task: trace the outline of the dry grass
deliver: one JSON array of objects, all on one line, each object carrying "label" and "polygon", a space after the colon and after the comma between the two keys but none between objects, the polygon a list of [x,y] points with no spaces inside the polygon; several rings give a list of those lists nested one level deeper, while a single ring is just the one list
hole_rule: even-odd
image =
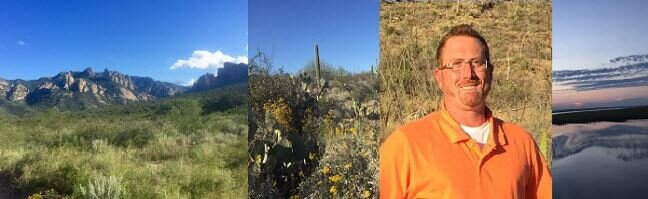
[{"label": "dry grass", "polygon": [[419,118],[437,109],[441,96],[432,77],[432,70],[436,63],[435,52],[440,39],[451,27],[461,24],[471,24],[486,38],[491,49],[491,58],[495,67],[493,84],[493,88],[487,100],[489,105],[497,117],[520,125],[531,132],[536,140],[541,144],[540,137],[550,141],[549,131],[551,126],[551,1],[521,3],[517,2],[487,1],[489,2],[444,2],[422,3],[382,3],[380,10],[380,34],[381,62],[379,70],[380,74],[380,86],[382,140],[397,127],[405,123]]}]

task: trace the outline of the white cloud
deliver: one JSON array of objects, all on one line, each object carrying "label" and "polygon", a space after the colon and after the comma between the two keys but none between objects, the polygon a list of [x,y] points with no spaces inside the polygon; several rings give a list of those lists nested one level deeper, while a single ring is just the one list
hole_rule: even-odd
[{"label": "white cloud", "polygon": [[19,40],[18,43],[18,45],[27,45],[27,43],[21,40]]},{"label": "white cloud", "polygon": [[235,57],[225,54],[219,50],[212,53],[207,50],[197,50],[193,52],[191,57],[187,59],[180,59],[175,62],[170,68],[172,70],[180,68],[195,68],[199,69],[218,68],[222,68],[225,62],[240,63],[247,63],[248,59],[247,56],[239,56]]}]

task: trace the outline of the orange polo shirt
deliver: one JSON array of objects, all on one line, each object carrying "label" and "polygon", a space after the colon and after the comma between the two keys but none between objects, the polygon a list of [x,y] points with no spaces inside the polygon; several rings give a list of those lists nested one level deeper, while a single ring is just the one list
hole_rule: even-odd
[{"label": "orange polo shirt", "polygon": [[414,198],[483,199],[499,199],[514,198],[518,199],[551,198],[552,190],[552,178],[545,161],[529,133],[522,128],[493,117],[490,111],[487,107],[487,118],[491,125],[491,130],[486,144],[481,149],[477,143],[461,130],[460,126],[443,107],[438,111],[430,114],[416,121],[407,124],[399,128],[389,136],[380,148],[380,188],[380,198]]}]

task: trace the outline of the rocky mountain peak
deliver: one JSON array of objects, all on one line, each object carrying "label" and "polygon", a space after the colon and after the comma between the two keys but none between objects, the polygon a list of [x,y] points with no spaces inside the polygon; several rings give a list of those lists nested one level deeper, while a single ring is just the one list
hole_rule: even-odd
[{"label": "rocky mountain peak", "polygon": [[62,72],[52,78],[55,82],[55,85],[60,88],[66,90],[70,90],[73,83],[74,83],[75,79],[73,73],[69,71],[65,72]]},{"label": "rocky mountain peak", "polygon": [[198,78],[199,79],[195,81],[193,85],[193,88],[197,90],[201,90],[208,89],[208,87],[212,86],[216,83],[217,79],[217,78],[214,74],[210,73],[206,73]]},{"label": "rocky mountain peak", "polygon": [[10,84],[9,82],[4,80],[0,79],[0,97],[5,98],[10,89],[11,89]]},{"label": "rocky mountain peak", "polygon": [[90,78],[90,77],[94,77],[95,75],[94,70],[93,72],[92,68],[89,67],[87,68],[80,73],[79,76]]},{"label": "rocky mountain peak", "polygon": [[66,72],[64,76],[64,84],[63,88],[67,90],[69,90],[71,85],[75,82],[75,80],[71,72]]},{"label": "rocky mountain peak", "polygon": [[218,69],[217,76],[210,73],[201,76],[192,86],[192,90],[197,91],[206,90],[220,87],[224,86],[238,83],[247,82],[247,72],[248,68],[247,64],[242,63],[238,64],[226,62],[223,68]]},{"label": "rocky mountain peak", "polygon": [[134,85],[132,80],[130,76],[114,71],[108,71],[106,68],[106,70],[103,75],[104,75],[104,77],[111,81],[115,83],[131,90],[133,90],[135,89],[135,85]]},{"label": "rocky mountain peak", "polygon": [[25,85],[21,84],[17,84],[15,85],[14,85],[8,93],[8,94],[7,98],[11,101],[23,101],[29,92],[28,88]]},{"label": "rocky mountain peak", "polygon": [[48,89],[55,90],[60,88],[55,84],[49,81],[46,81],[42,83],[38,88],[39,89]]}]

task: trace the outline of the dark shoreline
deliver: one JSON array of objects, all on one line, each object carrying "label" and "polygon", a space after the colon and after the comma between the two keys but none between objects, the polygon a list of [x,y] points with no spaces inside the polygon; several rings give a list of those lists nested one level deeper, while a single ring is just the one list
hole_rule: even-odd
[{"label": "dark shoreline", "polygon": [[572,123],[586,123],[602,121],[617,122],[622,122],[633,119],[648,119],[648,106],[637,106],[635,107],[621,107],[613,109],[596,110],[586,110],[563,113],[560,112],[552,114],[552,124],[556,125],[560,125]]}]

